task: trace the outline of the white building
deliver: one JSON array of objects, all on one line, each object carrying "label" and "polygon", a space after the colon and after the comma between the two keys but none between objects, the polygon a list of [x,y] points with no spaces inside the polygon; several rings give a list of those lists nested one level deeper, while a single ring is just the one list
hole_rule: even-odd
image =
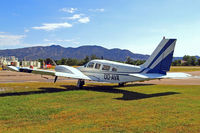
[{"label": "white building", "polygon": [[12,65],[18,67],[19,67],[20,63],[19,64],[18,58],[17,58],[14,56],[11,56],[7,57],[0,57],[0,64],[1,66]]},{"label": "white building", "polygon": [[41,63],[37,61],[22,61],[21,64],[22,67],[31,67],[31,66],[35,68],[41,68]]},{"label": "white building", "polygon": [[21,66],[22,67],[30,67],[37,68],[41,68],[41,63],[37,61],[23,61],[19,62],[18,60],[19,59],[14,56],[10,56],[8,57],[0,57],[0,68],[2,66],[3,67],[8,65],[12,65],[17,67]]}]

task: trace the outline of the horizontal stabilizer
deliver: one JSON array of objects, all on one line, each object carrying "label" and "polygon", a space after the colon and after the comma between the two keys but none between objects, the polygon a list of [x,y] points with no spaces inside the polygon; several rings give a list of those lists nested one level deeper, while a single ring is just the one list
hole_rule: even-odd
[{"label": "horizontal stabilizer", "polygon": [[161,78],[165,78],[176,79],[181,79],[188,78],[192,78],[192,76],[190,74],[178,72],[170,72],[168,73],[164,76]]},{"label": "horizontal stabilizer", "polygon": [[191,75],[186,73],[182,73],[176,72],[178,73],[170,73],[172,72],[165,74],[167,75],[163,74],[151,73],[146,73],[134,74],[130,74],[128,75],[132,76],[144,79],[160,79],[164,78],[177,79],[182,79],[191,77]]},{"label": "horizontal stabilizer", "polygon": [[141,73],[139,74],[130,74],[128,75],[132,76],[144,79],[154,79],[159,78],[157,79],[161,78],[163,78],[161,77],[166,75],[162,74],[157,74],[145,73]]}]

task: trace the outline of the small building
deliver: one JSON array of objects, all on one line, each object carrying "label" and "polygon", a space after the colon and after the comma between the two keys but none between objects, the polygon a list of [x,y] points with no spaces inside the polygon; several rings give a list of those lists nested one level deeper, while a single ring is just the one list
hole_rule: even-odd
[{"label": "small building", "polygon": [[7,57],[0,57],[0,68],[4,68],[5,66],[10,65],[14,66],[19,67],[19,66],[24,67],[37,68],[41,68],[41,63],[38,61],[21,61],[19,62],[18,58],[17,58],[14,56],[9,56]]},{"label": "small building", "polygon": [[188,61],[181,60],[181,64],[183,64],[187,62]]},{"label": "small building", "polygon": [[18,67],[19,67],[20,63],[19,64],[18,58],[17,58],[14,56],[10,56],[6,57],[0,57],[0,66],[3,66],[1,67],[8,65],[12,65]]},{"label": "small building", "polygon": [[37,68],[41,68],[41,63],[37,61],[22,61],[21,64],[22,67],[26,67]]}]

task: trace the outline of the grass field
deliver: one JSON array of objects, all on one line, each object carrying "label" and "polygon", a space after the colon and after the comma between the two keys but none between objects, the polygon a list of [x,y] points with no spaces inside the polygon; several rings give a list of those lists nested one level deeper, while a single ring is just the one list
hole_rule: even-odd
[{"label": "grass field", "polygon": [[170,71],[171,72],[189,72],[196,71],[200,71],[200,66],[171,66]]},{"label": "grass field", "polygon": [[79,133],[86,132],[171,132],[200,132],[200,86],[163,85],[148,85],[142,84],[128,85],[125,87],[118,87],[113,84],[101,84],[87,84],[87,86],[82,89],[75,88],[73,83],[55,83],[57,84],[49,83],[10,83],[8,84],[0,84],[0,132],[4,133],[8,132],[75,132]]}]

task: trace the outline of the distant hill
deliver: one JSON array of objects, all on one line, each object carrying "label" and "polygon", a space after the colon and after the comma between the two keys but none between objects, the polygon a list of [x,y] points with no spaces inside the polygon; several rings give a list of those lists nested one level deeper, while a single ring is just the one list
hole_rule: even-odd
[{"label": "distant hill", "polygon": [[[42,59],[51,58],[57,60],[57,59],[66,58],[73,58],[82,59],[86,56],[96,55],[96,56],[101,58],[102,57],[105,59],[119,61],[125,61],[128,56],[135,60],[144,60],[148,59],[149,55],[137,54],[131,52],[131,51],[124,49],[120,49],[116,48],[112,49],[108,49],[103,47],[94,45],[88,46],[82,46],[75,48],[70,47],[66,48],[59,45],[53,45],[49,46],[43,46],[29,47],[16,49],[12,49],[0,50],[0,56],[14,56],[18,58],[21,60],[25,59],[28,60],[36,60],[40,58]],[[173,60],[176,60],[181,59],[184,57],[174,57]],[[196,56],[196,58],[200,58],[199,56]]]},{"label": "distant hill", "polygon": [[44,59],[49,58],[55,59],[55,60],[63,58],[74,58],[81,59],[85,58],[85,56],[95,55],[98,57],[102,57],[102,55],[104,59],[114,60],[121,61],[125,61],[128,56],[135,60],[139,59],[140,60],[145,60],[150,56],[148,55],[138,54],[132,53],[132,52],[128,50],[124,50],[115,48],[113,49],[109,49],[99,46],[93,45],[95,46],[83,46],[75,48],[70,47],[66,48],[63,47],[58,45],[53,45],[51,46],[45,46],[29,47],[16,49],[12,49],[0,50],[0,56],[14,56],[18,58],[21,60],[25,59],[28,60],[36,60],[40,58]]}]

